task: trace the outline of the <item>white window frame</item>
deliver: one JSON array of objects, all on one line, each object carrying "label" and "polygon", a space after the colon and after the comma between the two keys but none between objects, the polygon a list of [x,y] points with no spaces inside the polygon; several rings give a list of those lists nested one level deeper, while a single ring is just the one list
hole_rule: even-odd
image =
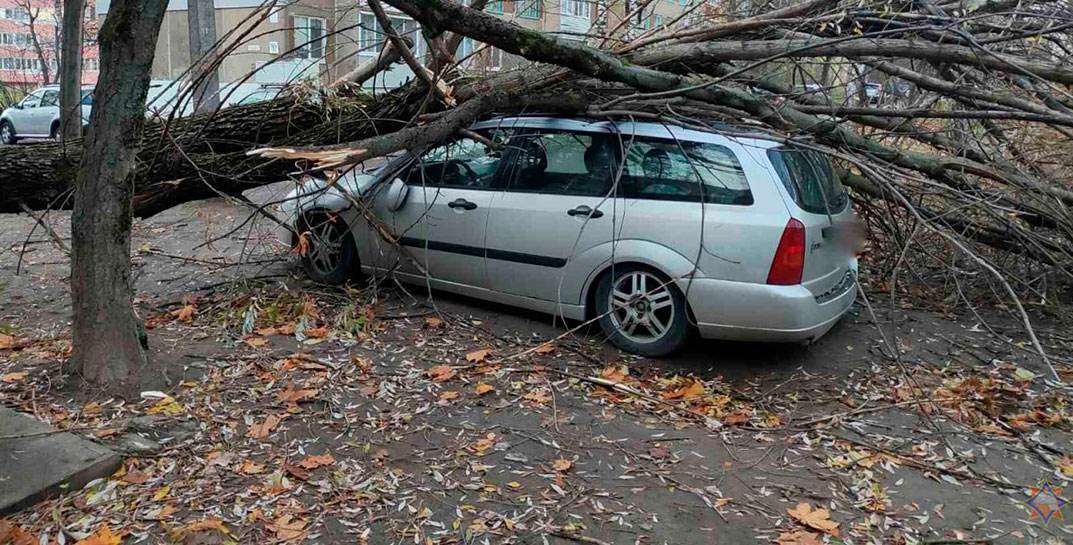
[{"label": "white window frame", "polygon": [[585,0],[562,0],[562,15],[583,18],[587,20],[591,18],[591,6],[589,2]]},{"label": "white window frame", "polygon": [[[327,54],[327,18],[301,15],[296,15],[294,18],[294,26],[293,30],[295,47],[295,56],[299,58],[323,61]],[[320,47],[320,56],[313,56],[316,49],[315,44],[311,39],[312,35],[312,21],[320,21],[322,36],[318,39]],[[303,30],[308,37],[302,36]]]},{"label": "white window frame", "polygon": [[270,41],[268,44],[268,52],[271,54],[279,54],[280,50],[279,43],[278,41]]},{"label": "white window frame", "polygon": [[[365,56],[374,56],[378,55],[384,41],[387,37],[380,25],[378,20],[372,12],[359,12],[358,42],[359,54]],[[416,58],[420,61],[425,53],[425,47],[419,24],[409,17],[389,16],[390,21],[395,31],[414,40],[414,45],[411,50]],[[403,28],[408,24],[413,24],[415,30],[407,33]],[[373,22],[373,28],[368,28],[366,22]]]}]

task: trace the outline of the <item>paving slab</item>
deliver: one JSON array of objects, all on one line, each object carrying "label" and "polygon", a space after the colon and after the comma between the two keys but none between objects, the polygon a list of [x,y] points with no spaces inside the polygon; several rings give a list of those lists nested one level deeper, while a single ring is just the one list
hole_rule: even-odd
[{"label": "paving slab", "polygon": [[0,406],[0,515],[27,507],[49,496],[79,489],[91,480],[109,475],[119,467],[123,458],[107,448],[70,433],[60,432],[51,426],[28,415]]}]

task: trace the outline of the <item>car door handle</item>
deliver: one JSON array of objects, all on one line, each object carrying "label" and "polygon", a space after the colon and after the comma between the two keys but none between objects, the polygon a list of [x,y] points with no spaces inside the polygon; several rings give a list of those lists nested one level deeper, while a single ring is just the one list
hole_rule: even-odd
[{"label": "car door handle", "polygon": [[463,198],[459,198],[447,204],[450,208],[455,209],[460,208],[466,210],[472,210],[478,208],[477,204],[469,201]]},{"label": "car door handle", "polygon": [[594,210],[590,207],[586,205],[581,205],[573,209],[567,211],[568,216],[587,216],[594,219],[602,217],[605,214],[599,210]]}]

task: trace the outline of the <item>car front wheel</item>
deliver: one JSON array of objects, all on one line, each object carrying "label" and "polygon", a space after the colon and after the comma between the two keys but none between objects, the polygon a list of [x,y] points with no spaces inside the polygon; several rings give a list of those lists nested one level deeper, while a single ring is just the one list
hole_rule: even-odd
[{"label": "car front wheel", "polygon": [[600,326],[611,342],[626,351],[645,356],[664,356],[677,350],[685,344],[688,334],[688,317],[685,298],[677,286],[662,275],[650,269],[638,266],[624,265],[603,276],[597,287],[595,299]]},{"label": "car front wheel", "polygon": [[[300,236],[299,245],[302,265],[308,276],[316,282],[335,285],[342,284],[353,277],[358,268],[358,256],[355,244],[344,219],[336,213],[314,213],[305,215],[299,223]],[[304,237],[305,245],[301,242]]]},{"label": "car front wheel", "polygon": [[15,132],[13,126],[7,121],[2,121],[0,124],[0,145],[11,145],[15,144],[17,140],[15,136]]}]

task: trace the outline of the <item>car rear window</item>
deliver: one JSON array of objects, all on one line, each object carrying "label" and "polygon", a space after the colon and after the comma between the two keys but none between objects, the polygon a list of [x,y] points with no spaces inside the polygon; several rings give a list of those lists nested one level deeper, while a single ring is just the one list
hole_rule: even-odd
[{"label": "car rear window", "polygon": [[739,161],[730,149],[717,144],[644,138],[635,138],[623,143],[625,147],[625,167],[623,188],[626,198],[688,201],[732,205],[753,205],[753,198],[749,184]]},{"label": "car rear window", "polygon": [[768,151],[768,155],[780,178],[794,202],[804,211],[820,214],[833,214],[843,211],[848,201],[846,191],[834,173],[833,167],[827,156],[817,151],[795,148],[777,148]]}]

